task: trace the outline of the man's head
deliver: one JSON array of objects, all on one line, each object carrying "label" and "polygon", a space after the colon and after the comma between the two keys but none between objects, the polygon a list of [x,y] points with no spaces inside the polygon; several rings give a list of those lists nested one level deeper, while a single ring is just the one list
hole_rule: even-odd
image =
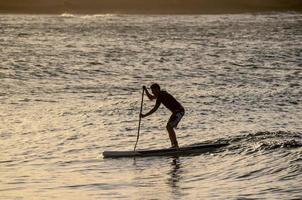
[{"label": "man's head", "polygon": [[155,83],[151,85],[151,89],[153,94],[154,94],[157,98],[160,92],[160,86],[156,83]]}]

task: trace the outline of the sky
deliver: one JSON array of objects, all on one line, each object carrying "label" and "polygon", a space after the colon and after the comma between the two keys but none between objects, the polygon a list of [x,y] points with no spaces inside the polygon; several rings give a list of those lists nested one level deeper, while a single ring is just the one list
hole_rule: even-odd
[{"label": "sky", "polygon": [[231,13],[254,12],[286,11],[295,11],[302,12],[302,0],[0,0],[0,13],[17,13],[58,14],[62,13],[85,14],[112,13],[131,13],[170,14],[202,14]]}]

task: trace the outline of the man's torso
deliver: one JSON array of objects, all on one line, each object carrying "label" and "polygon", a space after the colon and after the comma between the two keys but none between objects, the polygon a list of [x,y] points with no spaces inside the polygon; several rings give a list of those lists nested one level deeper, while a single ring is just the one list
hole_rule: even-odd
[{"label": "man's torso", "polygon": [[157,99],[157,103],[162,103],[166,107],[172,112],[181,111],[185,109],[183,107],[172,95],[165,91],[161,91],[160,94]]}]

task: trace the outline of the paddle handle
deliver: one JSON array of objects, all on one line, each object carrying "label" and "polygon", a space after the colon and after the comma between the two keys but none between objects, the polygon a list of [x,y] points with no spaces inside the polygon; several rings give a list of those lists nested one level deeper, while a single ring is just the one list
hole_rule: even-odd
[{"label": "paddle handle", "polygon": [[143,108],[143,104],[144,94],[144,87],[142,91],[141,104],[139,116],[139,122],[138,129],[137,138],[134,148],[134,152],[136,149],[139,138],[140,129],[141,121],[141,116]]}]

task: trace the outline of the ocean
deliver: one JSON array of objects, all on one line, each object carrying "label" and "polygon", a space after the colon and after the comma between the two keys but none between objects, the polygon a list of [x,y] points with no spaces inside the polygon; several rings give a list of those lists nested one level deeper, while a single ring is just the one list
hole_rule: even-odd
[{"label": "ocean", "polygon": [[[259,13],[253,14],[217,15],[0,15],[0,191],[0,199],[67,199],[140,199],[298,199],[302,197],[302,14],[292,13]],[[214,152],[206,153],[197,156],[103,159],[102,152],[106,150],[132,150],[136,141],[143,84],[148,87],[153,83],[157,83],[180,101],[187,111],[176,132],[180,146],[199,143],[227,142],[231,144]],[[170,147],[170,142],[165,127],[171,113],[161,105],[157,112],[146,118],[142,119],[138,149],[149,149]],[[155,103],[144,98],[143,113],[152,109]]]}]

